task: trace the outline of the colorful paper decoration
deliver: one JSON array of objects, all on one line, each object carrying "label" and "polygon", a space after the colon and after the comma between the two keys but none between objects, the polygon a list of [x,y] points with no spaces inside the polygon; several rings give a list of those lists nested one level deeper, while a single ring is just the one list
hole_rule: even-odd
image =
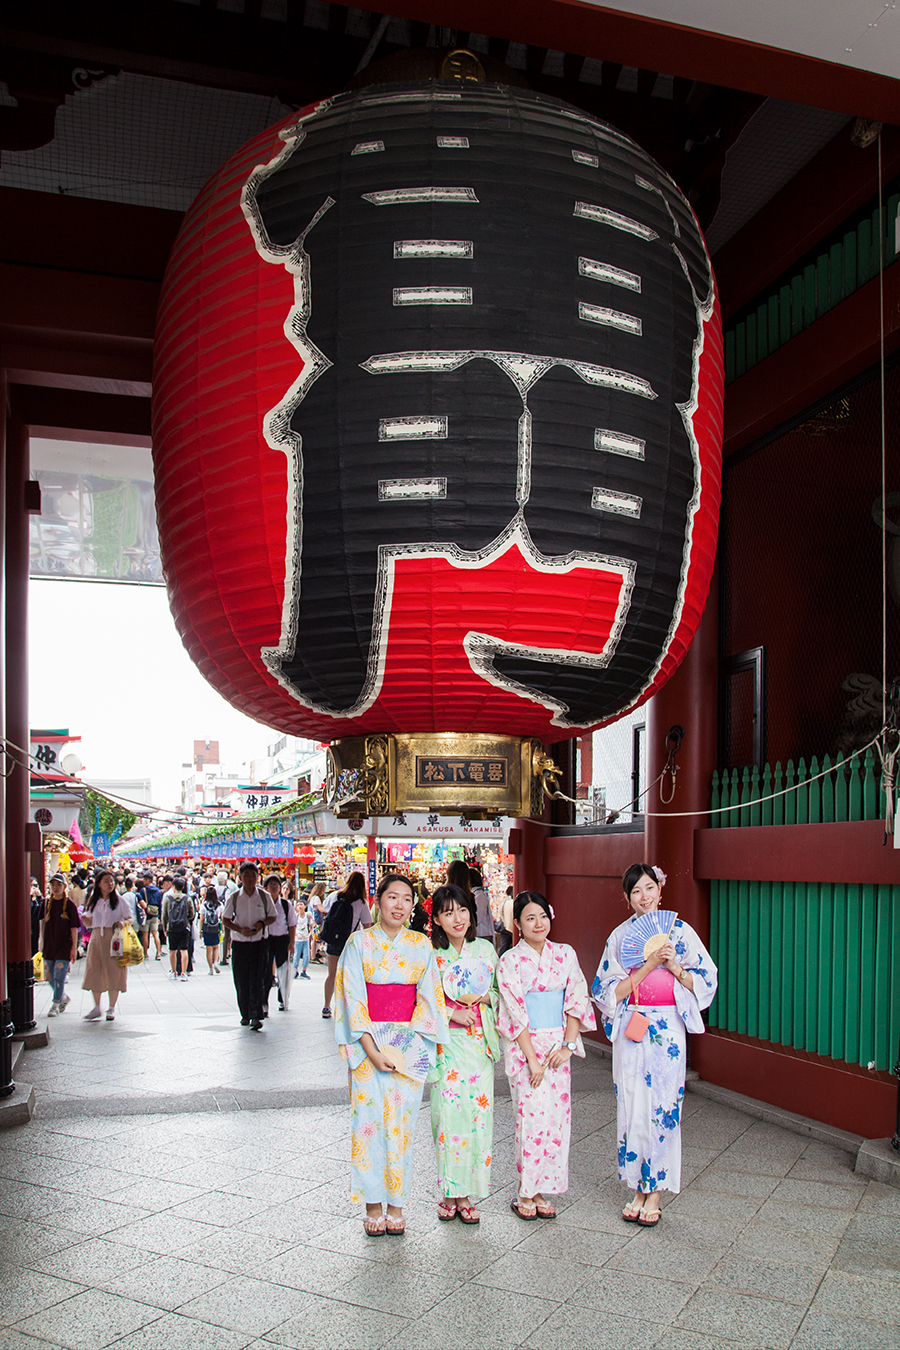
[{"label": "colorful paper decoration", "polygon": [[493,731],[557,740],[613,720],[657,690],[684,656],[702,614],[714,559],[719,496],[722,401],[721,335],[713,277],[703,240],[686,200],[661,168],[622,133],[554,99],[501,85],[431,81],[366,87],[293,115],[247,144],[214,176],[187,214],[170,262],[160,308],[154,380],[154,457],[162,553],[172,609],[187,649],[210,682],[237,707],[272,726],[325,740],[362,732]]}]

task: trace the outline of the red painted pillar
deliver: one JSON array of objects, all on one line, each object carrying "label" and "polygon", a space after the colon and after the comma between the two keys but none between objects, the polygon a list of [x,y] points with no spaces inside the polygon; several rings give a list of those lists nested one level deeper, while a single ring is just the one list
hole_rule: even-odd
[{"label": "red painted pillar", "polygon": [[[7,965],[9,945],[8,940],[8,913],[5,859],[6,855],[5,801],[6,779],[0,774],[0,1099],[11,1095],[15,1088],[12,1072],[12,1039],[14,1031],[8,988]],[[4,549],[0,545],[0,732],[6,737],[5,683],[4,676],[8,638],[5,620]],[[0,370],[0,527],[5,522],[5,477],[8,410],[8,390],[5,370]]]},{"label": "red painted pillar", "polygon": [[[28,641],[29,516],[26,512],[26,484],[29,474],[29,439],[26,427],[14,417],[8,422],[6,451],[5,624],[6,664],[5,671],[6,735],[13,744],[28,750],[29,742],[27,645]],[[29,861],[26,849],[26,824],[28,820],[30,775],[27,768],[17,762],[6,782],[5,820],[6,830],[7,976],[13,1024],[18,1034],[35,1028],[30,913]]]},{"label": "red painted pillar", "polygon": [[691,648],[673,676],[648,704],[647,741],[648,781],[655,781],[667,760],[666,738],[671,726],[681,724],[686,734],[675,759],[678,767],[674,800],[666,804],[660,798],[660,788],[667,798],[672,791],[669,775],[648,794],[644,860],[660,867],[668,876],[662,904],[677,911],[707,942],[709,933],[709,882],[695,880],[693,872],[693,831],[707,825],[712,775],[716,766],[717,746],[718,652],[717,586],[715,575],[705,613]]}]

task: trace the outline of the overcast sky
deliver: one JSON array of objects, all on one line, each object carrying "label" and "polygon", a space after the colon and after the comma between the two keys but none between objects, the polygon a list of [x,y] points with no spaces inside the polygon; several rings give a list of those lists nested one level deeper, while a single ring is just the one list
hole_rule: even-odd
[{"label": "overcast sky", "polygon": [[36,580],[30,581],[30,726],[66,729],[81,737],[85,780],[132,777],[151,778],[154,805],[179,809],[182,763],[191,760],[194,739],[219,739],[223,762],[236,764],[263,753],[278,735],[235,710],[202,678],[185,651],[170,614],[165,588],[84,582]]}]

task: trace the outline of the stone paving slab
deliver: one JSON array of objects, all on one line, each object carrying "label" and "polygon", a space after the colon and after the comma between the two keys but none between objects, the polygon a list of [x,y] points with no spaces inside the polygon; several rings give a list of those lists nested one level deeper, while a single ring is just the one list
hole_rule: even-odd
[{"label": "stone paving slab", "polygon": [[[570,1186],[554,1223],[524,1224],[508,1211],[515,1189],[512,1110],[504,1080],[498,1076],[493,1179],[478,1228],[438,1223],[428,1112],[419,1121],[416,1168],[405,1239],[367,1238],[348,1193],[346,1080],[329,1021],[321,1019],[322,969],[294,988],[290,1012],[272,1015],[259,1036],[239,1027],[230,975],[196,974],[185,984],[165,980],[163,963],[151,962],[131,975],[114,1024],[82,1022],[90,1000],[71,981],[69,1010],[53,1021],[50,1047],[28,1052],[23,1063],[38,1099],[34,1120],[0,1133],[0,1350],[383,1350],[488,1350],[878,1350],[900,1350],[900,1191],[854,1173],[852,1155],[839,1142],[806,1137],[712,1097],[688,1096],[682,1194],[666,1199],[659,1229],[643,1230],[620,1221],[624,1190],[615,1178],[615,1103],[607,1059],[593,1055],[574,1068]],[[45,1013],[50,991],[40,988],[36,1012]]]}]

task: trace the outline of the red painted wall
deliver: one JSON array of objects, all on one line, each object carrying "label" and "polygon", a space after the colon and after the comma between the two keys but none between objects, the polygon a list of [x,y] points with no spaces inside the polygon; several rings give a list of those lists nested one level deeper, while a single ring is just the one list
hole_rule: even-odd
[{"label": "red painted wall", "polygon": [[[801,428],[787,434],[727,471],[726,546],[726,651],[729,656],[763,644],[768,652],[768,762],[833,751],[836,732],[851,694],[842,691],[841,684],[852,671],[881,677],[881,532],[872,517],[872,504],[880,494],[880,418],[877,381],[850,394],[847,418],[830,425],[819,417],[817,434]],[[888,446],[900,427],[900,369],[887,373]],[[896,673],[900,659],[897,604],[888,598],[888,675]],[[900,484],[892,470],[887,490],[896,491]]]}]

